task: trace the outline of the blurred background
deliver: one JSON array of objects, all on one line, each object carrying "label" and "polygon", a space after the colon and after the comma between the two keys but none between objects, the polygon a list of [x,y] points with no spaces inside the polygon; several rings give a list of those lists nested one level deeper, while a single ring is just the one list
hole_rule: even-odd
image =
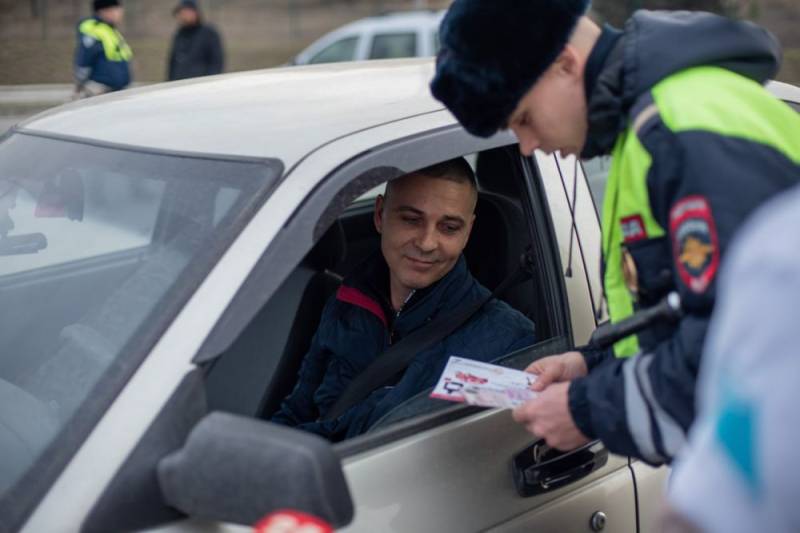
[{"label": "blurred background", "polygon": [[[220,31],[225,45],[226,72],[266,68],[290,62],[298,53],[324,34],[350,21],[397,11],[444,10],[451,0],[199,0],[206,19]],[[0,117],[23,116],[63,100],[72,80],[72,64],[77,20],[90,14],[90,0],[0,0]],[[620,25],[634,9],[702,9],[754,21],[773,32],[784,46],[784,65],[777,79],[800,84],[800,4],[797,0],[593,0],[592,9],[597,20]],[[134,50],[133,70],[135,81],[141,84],[165,80],[167,54],[175,26],[172,10],[177,0],[125,0],[125,22],[120,29]]]}]

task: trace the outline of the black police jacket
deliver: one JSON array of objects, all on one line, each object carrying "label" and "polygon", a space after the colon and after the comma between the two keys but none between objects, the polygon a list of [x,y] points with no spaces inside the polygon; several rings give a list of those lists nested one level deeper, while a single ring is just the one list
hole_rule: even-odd
[{"label": "black police jacket", "polygon": [[[676,325],[663,325],[639,336],[640,353],[628,359],[617,359],[608,352],[584,353],[590,375],[570,383],[569,404],[574,422],[587,437],[601,439],[612,452],[633,456],[654,464],[669,462],[681,447],[695,414],[695,386],[705,335],[715,299],[716,273],[723,264],[728,243],[747,216],[768,198],[800,181],[800,165],[775,143],[757,142],[742,135],[727,135],[723,128],[672,131],[657,108],[637,131],[639,141],[652,160],[646,177],[650,211],[667,235],[647,239],[628,246],[638,272],[642,307],[654,304],[672,289],[682,295],[685,315]],[[610,153],[619,135],[635,124],[642,102],[653,101],[650,88],[667,78],[697,66],[721,67],[762,84],[777,72],[779,52],[776,40],[757,26],[705,13],[675,13],[639,11],[626,24],[624,33],[608,52],[589,92],[589,139],[582,155],[588,157]],[[726,87],[707,86],[690,100],[708,102],[702,109],[712,109],[715,102],[725,100]],[[762,119],[768,131],[771,119],[781,121],[781,130],[798,118],[787,105],[782,113]],[[681,236],[693,226],[706,233],[693,243]],[[723,109],[727,121],[738,109]],[[703,245],[703,237],[714,245]]]}]

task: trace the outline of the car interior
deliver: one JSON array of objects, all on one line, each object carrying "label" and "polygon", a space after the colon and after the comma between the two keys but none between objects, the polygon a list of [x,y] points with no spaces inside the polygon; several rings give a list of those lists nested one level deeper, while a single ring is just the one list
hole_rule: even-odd
[{"label": "car interior", "polygon": [[[379,237],[373,226],[374,197],[360,197],[344,210],[229,348],[208,365],[205,383],[209,410],[220,410],[267,419],[279,408],[281,401],[293,390],[301,363],[317,327],[325,303],[335,292],[343,278],[379,247]],[[522,255],[531,246],[533,233],[530,208],[525,202],[525,186],[516,147],[500,147],[468,157],[474,167],[479,189],[475,224],[464,254],[472,274],[488,289],[493,290],[519,267]],[[506,290],[499,297],[534,321],[539,342],[552,336],[552,316],[541,298],[542,276],[534,276]],[[421,402],[415,402],[420,413],[431,411],[435,406],[448,407],[452,403],[426,398]],[[413,416],[413,411],[400,418]]]}]

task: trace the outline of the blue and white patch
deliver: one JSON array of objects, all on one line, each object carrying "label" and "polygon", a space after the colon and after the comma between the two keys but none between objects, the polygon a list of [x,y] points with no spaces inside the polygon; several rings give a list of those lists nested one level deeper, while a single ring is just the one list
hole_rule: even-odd
[{"label": "blue and white patch", "polygon": [[758,469],[757,459],[758,453],[756,440],[757,422],[756,408],[753,401],[738,394],[732,384],[724,381],[721,400],[716,416],[715,431],[716,439],[730,462],[734,467],[750,490],[754,493],[758,492],[760,485],[760,475]]},{"label": "blue and white patch", "polygon": [[89,48],[93,46],[97,41],[92,37],[87,35],[83,35],[82,38],[82,43],[84,47]]}]

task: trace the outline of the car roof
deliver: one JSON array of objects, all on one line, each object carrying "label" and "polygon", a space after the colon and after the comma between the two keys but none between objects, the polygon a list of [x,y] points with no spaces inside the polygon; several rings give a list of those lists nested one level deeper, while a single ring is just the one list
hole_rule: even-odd
[{"label": "car roof", "polygon": [[137,147],[170,151],[237,156],[280,158],[287,168],[321,145],[356,132],[412,116],[442,110],[443,105],[431,97],[429,86],[433,73],[432,58],[338,63],[238,73],[156,85],[114,93],[65,105],[36,116],[20,125],[18,129]]},{"label": "car roof", "polygon": [[[429,84],[435,66],[432,57],[323,64],[238,73],[160,84],[114,93],[64,105],[38,115],[20,124],[20,130],[156,150],[204,154],[281,159],[287,169],[320,146],[354,133],[413,116],[443,110],[443,106],[430,95]],[[777,97],[800,103],[800,88],[782,82],[771,82],[768,86]]]}]

